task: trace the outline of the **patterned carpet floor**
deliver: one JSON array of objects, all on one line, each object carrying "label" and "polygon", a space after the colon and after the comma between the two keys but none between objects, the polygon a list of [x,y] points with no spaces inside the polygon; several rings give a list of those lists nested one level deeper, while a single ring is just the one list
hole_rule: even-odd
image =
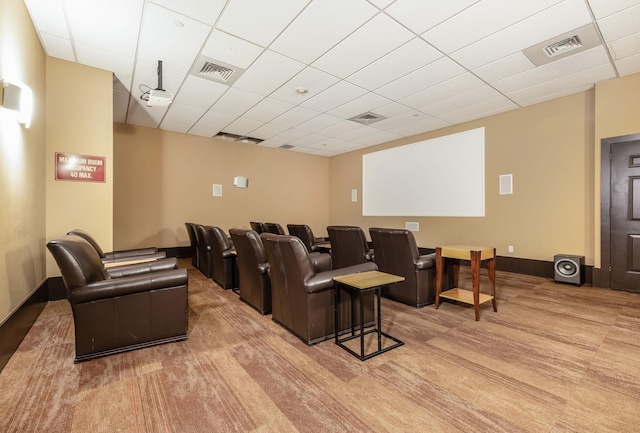
[{"label": "patterned carpet floor", "polygon": [[[490,303],[482,305],[480,322],[474,321],[473,308],[445,301],[437,311],[432,306],[416,309],[383,298],[382,307],[383,330],[405,342],[403,346],[362,362],[329,340],[310,347],[266,316],[261,316],[229,290],[225,291],[181,259],[180,266],[189,268],[189,336],[186,340],[74,364],[73,318],[67,300],[49,302],[21,345],[0,375],[0,432],[164,433],[215,432],[550,432],[638,432],[640,420],[640,294],[560,284],[541,278],[497,271],[498,313],[493,313]],[[462,271],[460,287],[470,286],[470,278]]]}]

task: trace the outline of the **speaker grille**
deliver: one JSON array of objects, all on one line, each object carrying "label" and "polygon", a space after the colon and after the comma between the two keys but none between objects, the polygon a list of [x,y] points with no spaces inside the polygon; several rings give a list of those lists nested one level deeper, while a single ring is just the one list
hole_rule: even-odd
[{"label": "speaker grille", "polygon": [[561,259],[556,262],[555,267],[557,273],[565,277],[572,277],[578,274],[580,270],[575,262],[567,259]]}]

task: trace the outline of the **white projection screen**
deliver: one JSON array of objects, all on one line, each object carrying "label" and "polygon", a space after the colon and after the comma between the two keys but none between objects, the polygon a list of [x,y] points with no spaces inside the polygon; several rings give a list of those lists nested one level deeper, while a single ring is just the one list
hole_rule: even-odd
[{"label": "white projection screen", "polygon": [[458,217],[481,217],[485,216],[484,141],[484,127],[363,155],[363,185],[362,202],[363,216],[435,216]]}]

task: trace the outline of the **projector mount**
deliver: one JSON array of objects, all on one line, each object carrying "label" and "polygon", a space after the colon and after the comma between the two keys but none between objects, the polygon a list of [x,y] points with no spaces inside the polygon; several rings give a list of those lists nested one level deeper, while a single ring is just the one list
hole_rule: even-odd
[{"label": "projector mount", "polygon": [[173,101],[173,94],[166,92],[162,87],[162,62],[163,61],[159,60],[157,69],[158,81],[158,87],[155,89],[150,89],[150,87],[145,85],[140,85],[141,92],[143,86],[149,88],[149,90],[144,91],[139,98],[147,102],[147,106],[152,107],[168,107]]}]

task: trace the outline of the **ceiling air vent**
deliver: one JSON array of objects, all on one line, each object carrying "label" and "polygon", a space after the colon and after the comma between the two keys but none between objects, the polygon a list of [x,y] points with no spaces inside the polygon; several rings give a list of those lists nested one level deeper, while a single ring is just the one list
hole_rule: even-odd
[{"label": "ceiling air vent", "polygon": [[564,53],[570,51],[577,49],[583,46],[579,36],[575,35],[573,36],[547,46],[544,49],[545,53],[550,57],[553,57]]},{"label": "ceiling air vent", "polygon": [[200,56],[191,69],[190,74],[198,77],[230,86],[244,73],[244,70],[220,61],[203,56]]},{"label": "ceiling air vent", "polygon": [[365,125],[369,125],[376,122],[386,119],[384,116],[378,115],[372,112],[366,112],[348,119],[349,120]]},{"label": "ceiling air vent", "polygon": [[213,137],[218,138],[224,140],[238,142],[254,144],[258,144],[264,140],[257,138],[251,137],[244,135],[240,135],[223,132],[220,132]]},{"label": "ceiling air vent", "polygon": [[591,23],[581,27],[557,36],[557,37],[539,43],[522,51],[535,66],[540,66],[593,48],[602,44],[599,36],[594,25]]},{"label": "ceiling air vent", "polygon": [[283,149],[288,150],[294,148],[295,146],[289,144],[285,144],[278,147],[281,149]]}]

